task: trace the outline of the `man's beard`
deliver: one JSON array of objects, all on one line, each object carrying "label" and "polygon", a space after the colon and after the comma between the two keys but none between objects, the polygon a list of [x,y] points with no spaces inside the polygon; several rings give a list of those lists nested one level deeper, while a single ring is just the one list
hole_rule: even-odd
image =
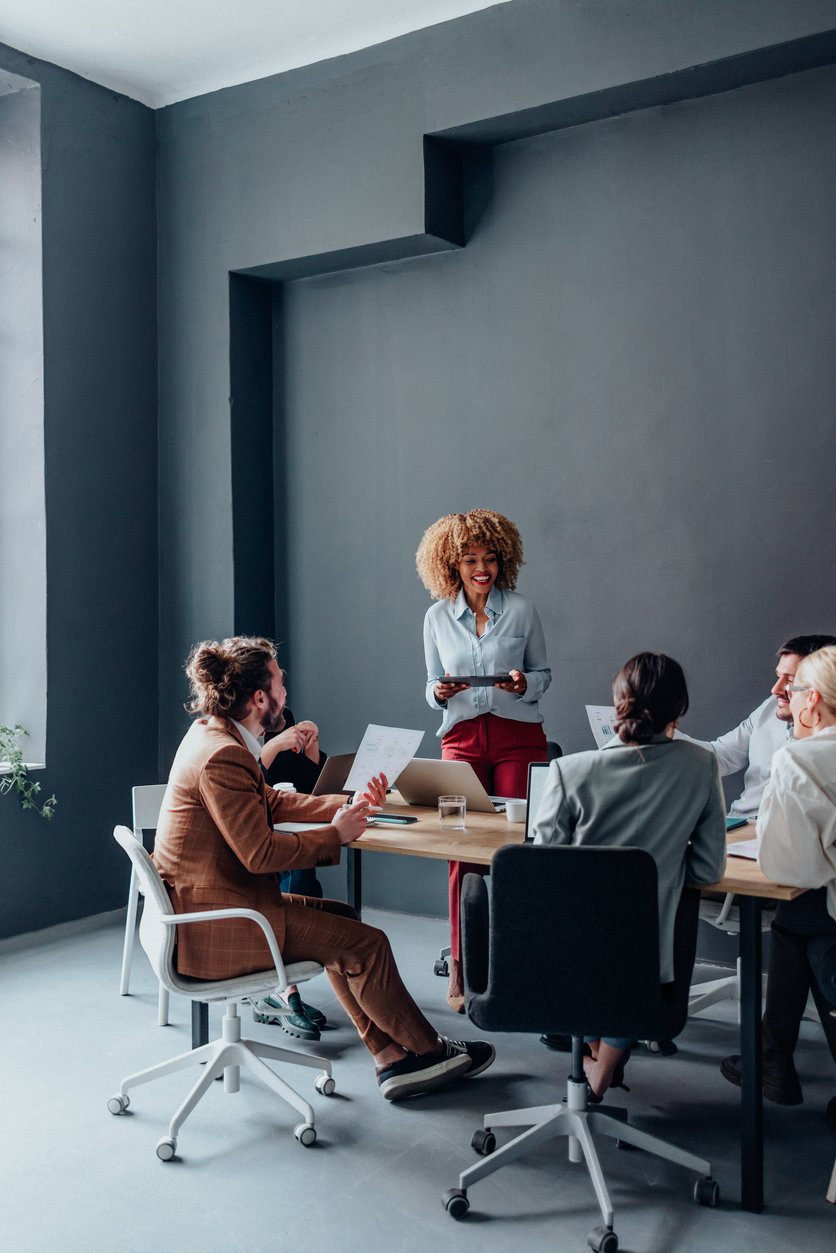
[{"label": "man's beard", "polygon": [[268,708],[262,717],[261,724],[263,733],[277,733],[282,731],[286,724],[284,713],[278,702],[270,698]]}]

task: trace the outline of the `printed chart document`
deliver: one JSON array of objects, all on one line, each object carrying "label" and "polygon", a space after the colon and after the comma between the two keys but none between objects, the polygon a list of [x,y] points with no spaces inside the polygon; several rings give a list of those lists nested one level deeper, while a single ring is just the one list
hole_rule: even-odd
[{"label": "printed chart document", "polygon": [[597,748],[603,748],[617,735],[614,729],[615,713],[615,708],[611,706],[586,705],[586,711]]},{"label": "printed chart document", "polygon": [[759,841],[756,837],[749,839],[736,841],[727,843],[727,854],[757,861]]},{"label": "printed chart document", "polygon": [[414,756],[423,737],[424,731],[369,724],[355,756],[354,763],[344,786],[344,791],[352,791],[364,787],[373,776],[384,772],[391,787],[402,770]]}]

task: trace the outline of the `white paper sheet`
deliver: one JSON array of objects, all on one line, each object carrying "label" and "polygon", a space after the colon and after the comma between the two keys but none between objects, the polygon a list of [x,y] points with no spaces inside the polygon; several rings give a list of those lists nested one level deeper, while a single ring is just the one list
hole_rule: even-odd
[{"label": "white paper sheet", "polygon": [[274,824],[273,828],[275,831],[287,833],[299,833],[319,829],[329,824],[324,820],[317,822],[285,822]]},{"label": "white paper sheet", "polygon": [[373,776],[385,773],[390,787],[394,784],[399,774],[414,756],[424,735],[423,731],[369,724],[355,756],[354,763],[344,786],[346,791],[352,791],[365,786]]},{"label": "white paper sheet", "polygon": [[735,841],[727,843],[727,854],[753,860],[757,860],[759,842],[757,838]]},{"label": "white paper sheet", "polygon": [[616,734],[614,729],[615,707],[609,706],[586,705],[586,711],[597,748],[602,748],[613,740]]}]

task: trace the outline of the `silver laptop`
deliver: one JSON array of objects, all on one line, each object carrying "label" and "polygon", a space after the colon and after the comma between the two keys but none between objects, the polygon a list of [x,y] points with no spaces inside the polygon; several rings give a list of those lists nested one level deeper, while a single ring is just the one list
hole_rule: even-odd
[{"label": "silver laptop", "polygon": [[548,779],[549,762],[534,762],[529,764],[526,819],[525,828],[525,842],[529,843],[533,841],[534,827],[540,802]]},{"label": "silver laptop", "polygon": [[406,803],[410,805],[436,807],[439,795],[450,794],[466,796],[468,810],[475,812],[495,813],[496,807],[469,762],[413,758],[398,775],[395,785]]},{"label": "silver laptop", "polygon": [[311,794],[316,796],[346,792],[345,784],[354,761],[355,753],[331,755],[327,759],[317,779]]}]

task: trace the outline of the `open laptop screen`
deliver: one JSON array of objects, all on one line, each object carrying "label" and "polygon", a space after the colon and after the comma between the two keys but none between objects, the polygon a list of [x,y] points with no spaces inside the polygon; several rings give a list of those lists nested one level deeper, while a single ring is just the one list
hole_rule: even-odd
[{"label": "open laptop screen", "polygon": [[332,755],[328,757],[320,773],[312,790],[312,795],[318,796],[328,794],[337,794],[345,791],[345,784],[354,761],[355,753]]},{"label": "open laptop screen", "polygon": [[525,841],[530,843],[533,839],[534,826],[540,802],[547,782],[550,762],[534,762],[529,765],[525,837]]},{"label": "open laptop screen", "polygon": [[440,794],[463,794],[466,798],[468,811],[494,813],[495,806],[469,762],[453,760],[423,759],[415,757],[407,764],[398,776],[396,782],[397,789],[407,804],[435,808]]}]

